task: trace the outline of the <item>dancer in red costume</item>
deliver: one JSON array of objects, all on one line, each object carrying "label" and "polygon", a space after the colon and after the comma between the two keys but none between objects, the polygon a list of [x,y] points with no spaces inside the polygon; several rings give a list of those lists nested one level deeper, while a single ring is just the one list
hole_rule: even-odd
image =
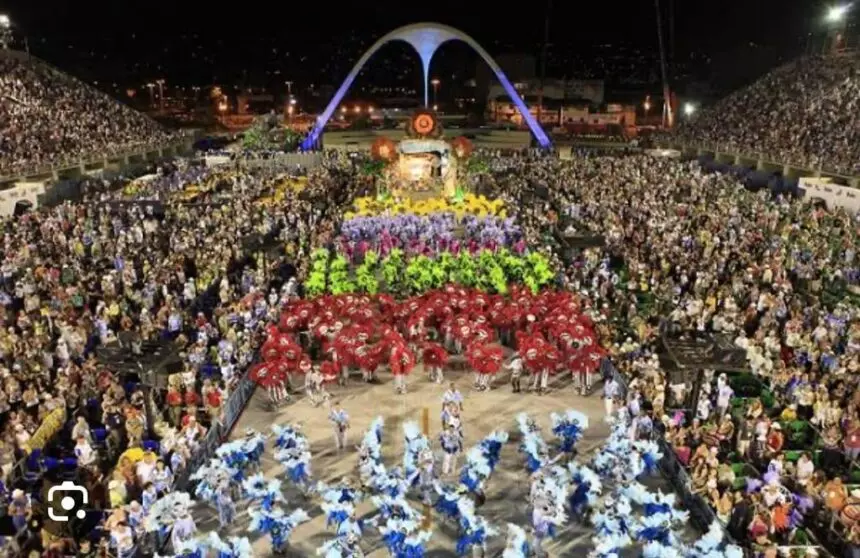
[{"label": "dancer in red costume", "polygon": [[443,369],[448,360],[448,353],[442,345],[432,342],[427,342],[423,343],[422,358],[423,363],[429,374],[430,380],[440,384],[444,381]]},{"label": "dancer in red costume", "polygon": [[470,365],[475,372],[475,386],[477,390],[484,391],[489,390],[491,382],[500,369],[503,359],[503,350],[501,346],[494,344],[486,343],[480,340],[476,340],[472,342],[467,350],[466,357]]},{"label": "dancer in red costume", "polygon": [[282,402],[282,396],[285,392],[283,386],[285,382],[285,375],[279,370],[277,361],[262,363],[253,366],[249,374],[249,379],[255,382],[266,390],[269,396],[271,406],[276,409]]},{"label": "dancer in red costume", "polygon": [[[334,370],[342,385],[346,383],[350,367],[360,368],[365,381],[372,381],[379,365],[387,359],[400,392],[405,386],[404,373],[419,354],[433,382],[442,382],[442,370],[452,352],[470,353],[478,389],[487,389],[496,370],[494,359],[487,357],[487,348],[497,339],[506,344],[515,336],[518,354],[522,356],[522,368],[531,374],[531,389],[540,392],[547,389],[550,376],[561,367],[572,374],[586,390],[602,356],[591,321],[583,312],[582,302],[577,296],[563,292],[545,292],[534,294],[524,288],[513,286],[508,296],[492,295],[452,285],[439,290],[398,302],[389,295],[341,295],[291,302],[285,306],[278,327],[271,327],[262,352],[265,361],[278,363],[277,370],[287,374],[287,383],[292,373],[301,373],[299,362],[308,356],[302,347],[321,344],[323,349],[320,361],[312,364],[314,369],[327,362],[324,375],[330,378]],[[311,391],[316,395],[313,378],[306,378]],[[403,362],[395,355],[411,354]],[[440,334],[443,340],[433,339]]]},{"label": "dancer in red costume", "polygon": [[389,366],[394,378],[395,392],[403,395],[406,391],[406,385],[405,376],[411,372],[415,365],[415,358],[414,354],[405,343],[397,343],[392,346],[389,358]]}]

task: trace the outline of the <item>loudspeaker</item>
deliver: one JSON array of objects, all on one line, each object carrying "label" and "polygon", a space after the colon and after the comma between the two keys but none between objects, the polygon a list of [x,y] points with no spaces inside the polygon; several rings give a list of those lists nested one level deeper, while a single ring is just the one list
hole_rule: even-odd
[{"label": "loudspeaker", "polygon": [[15,203],[13,215],[14,214],[15,217],[19,217],[29,212],[32,208],[32,203],[28,200],[20,200]]}]

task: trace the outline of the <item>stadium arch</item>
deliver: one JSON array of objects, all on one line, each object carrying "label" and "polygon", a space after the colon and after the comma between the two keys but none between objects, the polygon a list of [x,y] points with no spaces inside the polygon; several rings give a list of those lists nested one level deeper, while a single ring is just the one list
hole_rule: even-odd
[{"label": "stadium arch", "polygon": [[452,27],[436,23],[416,23],[397,28],[382,37],[368,49],[356,63],[327,106],[302,144],[303,149],[312,149],[317,143],[324,128],[361,70],[373,55],[383,46],[392,41],[398,40],[406,42],[412,46],[421,59],[424,85],[424,105],[428,104],[429,71],[432,58],[441,45],[452,40],[460,40],[477,52],[490,67],[510,98],[514,102],[540,146],[546,148],[551,146],[551,142],[544,131],[529,111],[523,100],[495,61],[475,40],[465,33]]}]

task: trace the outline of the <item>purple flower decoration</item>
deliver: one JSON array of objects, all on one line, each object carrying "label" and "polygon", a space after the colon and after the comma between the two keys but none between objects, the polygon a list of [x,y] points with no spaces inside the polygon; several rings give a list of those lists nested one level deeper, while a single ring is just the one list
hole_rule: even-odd
[{"label": "purple flower decoration", "polygon": [[[396,247],[409,254],[422,254],[430,256],[446,251],[457,252],[462,248],[474,253],[484,250],[494,251],[502,247],[511,247],[516,254],[523,254],[526,250],[526,244],[521,229],[512,218],[502,219],[494,216],[482,217],[468,215],[458,221],[454,213],[436,213],[426,216],[404,214],[389,216],[358,216],[343,222],[341,229],[341,245],[358,242],[367,242],[367,250],[375,250],[383,257]],[[465,234],[461,235],[456,232],[461,227]],[[455,237],[462,237],[463,242],[459,244]]]}]

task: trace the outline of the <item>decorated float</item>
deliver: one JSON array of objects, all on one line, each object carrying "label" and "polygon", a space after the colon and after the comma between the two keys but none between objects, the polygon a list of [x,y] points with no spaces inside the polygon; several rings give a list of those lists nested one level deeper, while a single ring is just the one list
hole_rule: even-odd
[{"label": "decorated float", "polygon": [[423,199],[434,196],[453,198],[465,194],[461,174],[473,150],[471,142],[466,137],[457,137],[449,141],[445,139],[441,123],[434,112],[419,108],[411,117],[407,123],[405,138],[398,143],[386,137],[379,137],[371,147],[372,168],[378,174],[377,187],[378,198],[391,196],[398,200],[409,199]]}]

